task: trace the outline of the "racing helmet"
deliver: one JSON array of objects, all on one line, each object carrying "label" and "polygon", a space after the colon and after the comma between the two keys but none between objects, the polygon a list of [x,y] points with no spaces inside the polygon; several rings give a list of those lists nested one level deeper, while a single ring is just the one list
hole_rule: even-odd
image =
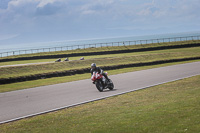
[{"label": "racing helmet", "polygon": [[96,64],[94,63],[92,63],[91,66],[91,68],[96,68]]}]

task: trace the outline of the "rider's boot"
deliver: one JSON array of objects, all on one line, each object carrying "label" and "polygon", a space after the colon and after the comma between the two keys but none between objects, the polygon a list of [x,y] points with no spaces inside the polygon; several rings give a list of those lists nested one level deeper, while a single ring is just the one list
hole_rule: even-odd
[{"label": "rider's boot", "polygon": [[106,74],[104,76],[106,79],[108,83],[110,80]]}]

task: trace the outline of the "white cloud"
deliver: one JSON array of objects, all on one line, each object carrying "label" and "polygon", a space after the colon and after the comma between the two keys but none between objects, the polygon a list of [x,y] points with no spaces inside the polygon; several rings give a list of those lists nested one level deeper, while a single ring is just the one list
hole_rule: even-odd
[{"label": "white cloud", "polygon": [[174,0],[172,3],[172,0],[161,0],[163,1],[153,0],[134,1],[128,0],[84,0],[86,1],[77,0],[76,2],[73,0],[13,0],[9,2],[7,11],[0,14],[3,15],[18,15],[29,17],[35,17],[34,14],[38,16],[41,12],[41,15],[47,15],[57,13],[66,17],[66,15],[74,15],[78,16],[87,15],[100,15],[107,17],[110,17],[114,19],[120,19],[129,18],[129,21],[133,17],[138,19],[141,17],[154,18],[160,18],[171,17],[175,16],[182,17],[186,15],[193,15],[198,16],[198,13],[194,11],[200,8],[200,4],[199,0],[190,0],[192,1],[184,0]]},{"label": "white cloud", "polygon": [[139,28],[144,30],[145,29],[162,27],[166,27],[175,26],[180,23],[190,25],[198,25],[200,17],[200,1],[198,0],[141,0],[135,0],[137,1],[129,0],[12,0],[8,3],[8,7],[0,9],[0,34],[7,34],[10,32],[9,34],[19,34],[34,31],[38,33],[42,31],[42,32],[53,31],[58,33],[65,33],[65,31],[74,32],[80,30],[90,30],[97,29],[101,30],[110,29],[108,30],[120,29],[117,27],[122,27],[121,29],[128,30],[133,30]]},{"label": "white cloud", "polygon": [[39,8],[46,6],[48,4],[52,4],[56,2],[60,2],[64,3],[68,0],[36,0],[39,1],[39,5],[38,3],[37,7],[41,7]]},{"label": "white cloud", "polygon": [[3,34],[2,36],[0,33],[0,40],[5,40],[14,38],[18,36],[20,35],[18,34],[8,34],[10,35],[6,34],[8,35]]},{"label": "white cloud", "polygon": [[52,4],[56,2],[65,2],[65,0],[11,0],[8,4],[8,6],[17,6],[15,7],[20,6],[26,4],[37,3],[37,6],[35,7],[42,7],[48,4]]},{"label": "white cloud", "polygon": [[118,0],[114,1],[115,0],[90,0],[89,2],[84,4],[84,5],[81,6],[80,11],[81,14],[86,14],[84,15],[91,14],[95,14],[93,15],[99,14],[99,15],[106,12],[113,8],[112,6],[117,2],[115,1],[119,1]]}]

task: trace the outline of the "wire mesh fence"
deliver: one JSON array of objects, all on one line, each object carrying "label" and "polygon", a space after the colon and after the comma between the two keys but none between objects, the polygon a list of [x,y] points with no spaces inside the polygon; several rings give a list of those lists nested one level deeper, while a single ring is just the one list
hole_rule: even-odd
[{"label": "wire mesh fence", "polygon": [[68,46],[56,47],[44,48],[34,49],[22,50],[12,51],[4,52],[0,53],[0,56],[1,58],[4,57],[12,56],[26,54],[31,54],[45,52],[51,52],[62,51],[73,50],[80,49],[93,48],[106,47],[123,46],[135,45],[146,44],[162,43],[169,42],[190,41],[188,40],[200,40],[200,36],[189,36],[185,37],[180,37],[164,38],[154,39],[144,40],[126,41],[116,42],[98,43],[91,44],[75,45]]}]

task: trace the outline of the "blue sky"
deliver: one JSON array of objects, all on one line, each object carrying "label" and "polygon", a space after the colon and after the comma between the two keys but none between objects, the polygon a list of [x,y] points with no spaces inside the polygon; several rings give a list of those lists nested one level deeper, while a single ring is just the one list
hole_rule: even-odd
[{"label": "blue sky", "polygon": [[128,36],[150,35],[168,33],[175,33],[196,31],[200,31],[200,0],[0,0],[0,44],[16,44],[21,43],[44,42],[68,40],[75,40],[95,38],[103,38]]}]

